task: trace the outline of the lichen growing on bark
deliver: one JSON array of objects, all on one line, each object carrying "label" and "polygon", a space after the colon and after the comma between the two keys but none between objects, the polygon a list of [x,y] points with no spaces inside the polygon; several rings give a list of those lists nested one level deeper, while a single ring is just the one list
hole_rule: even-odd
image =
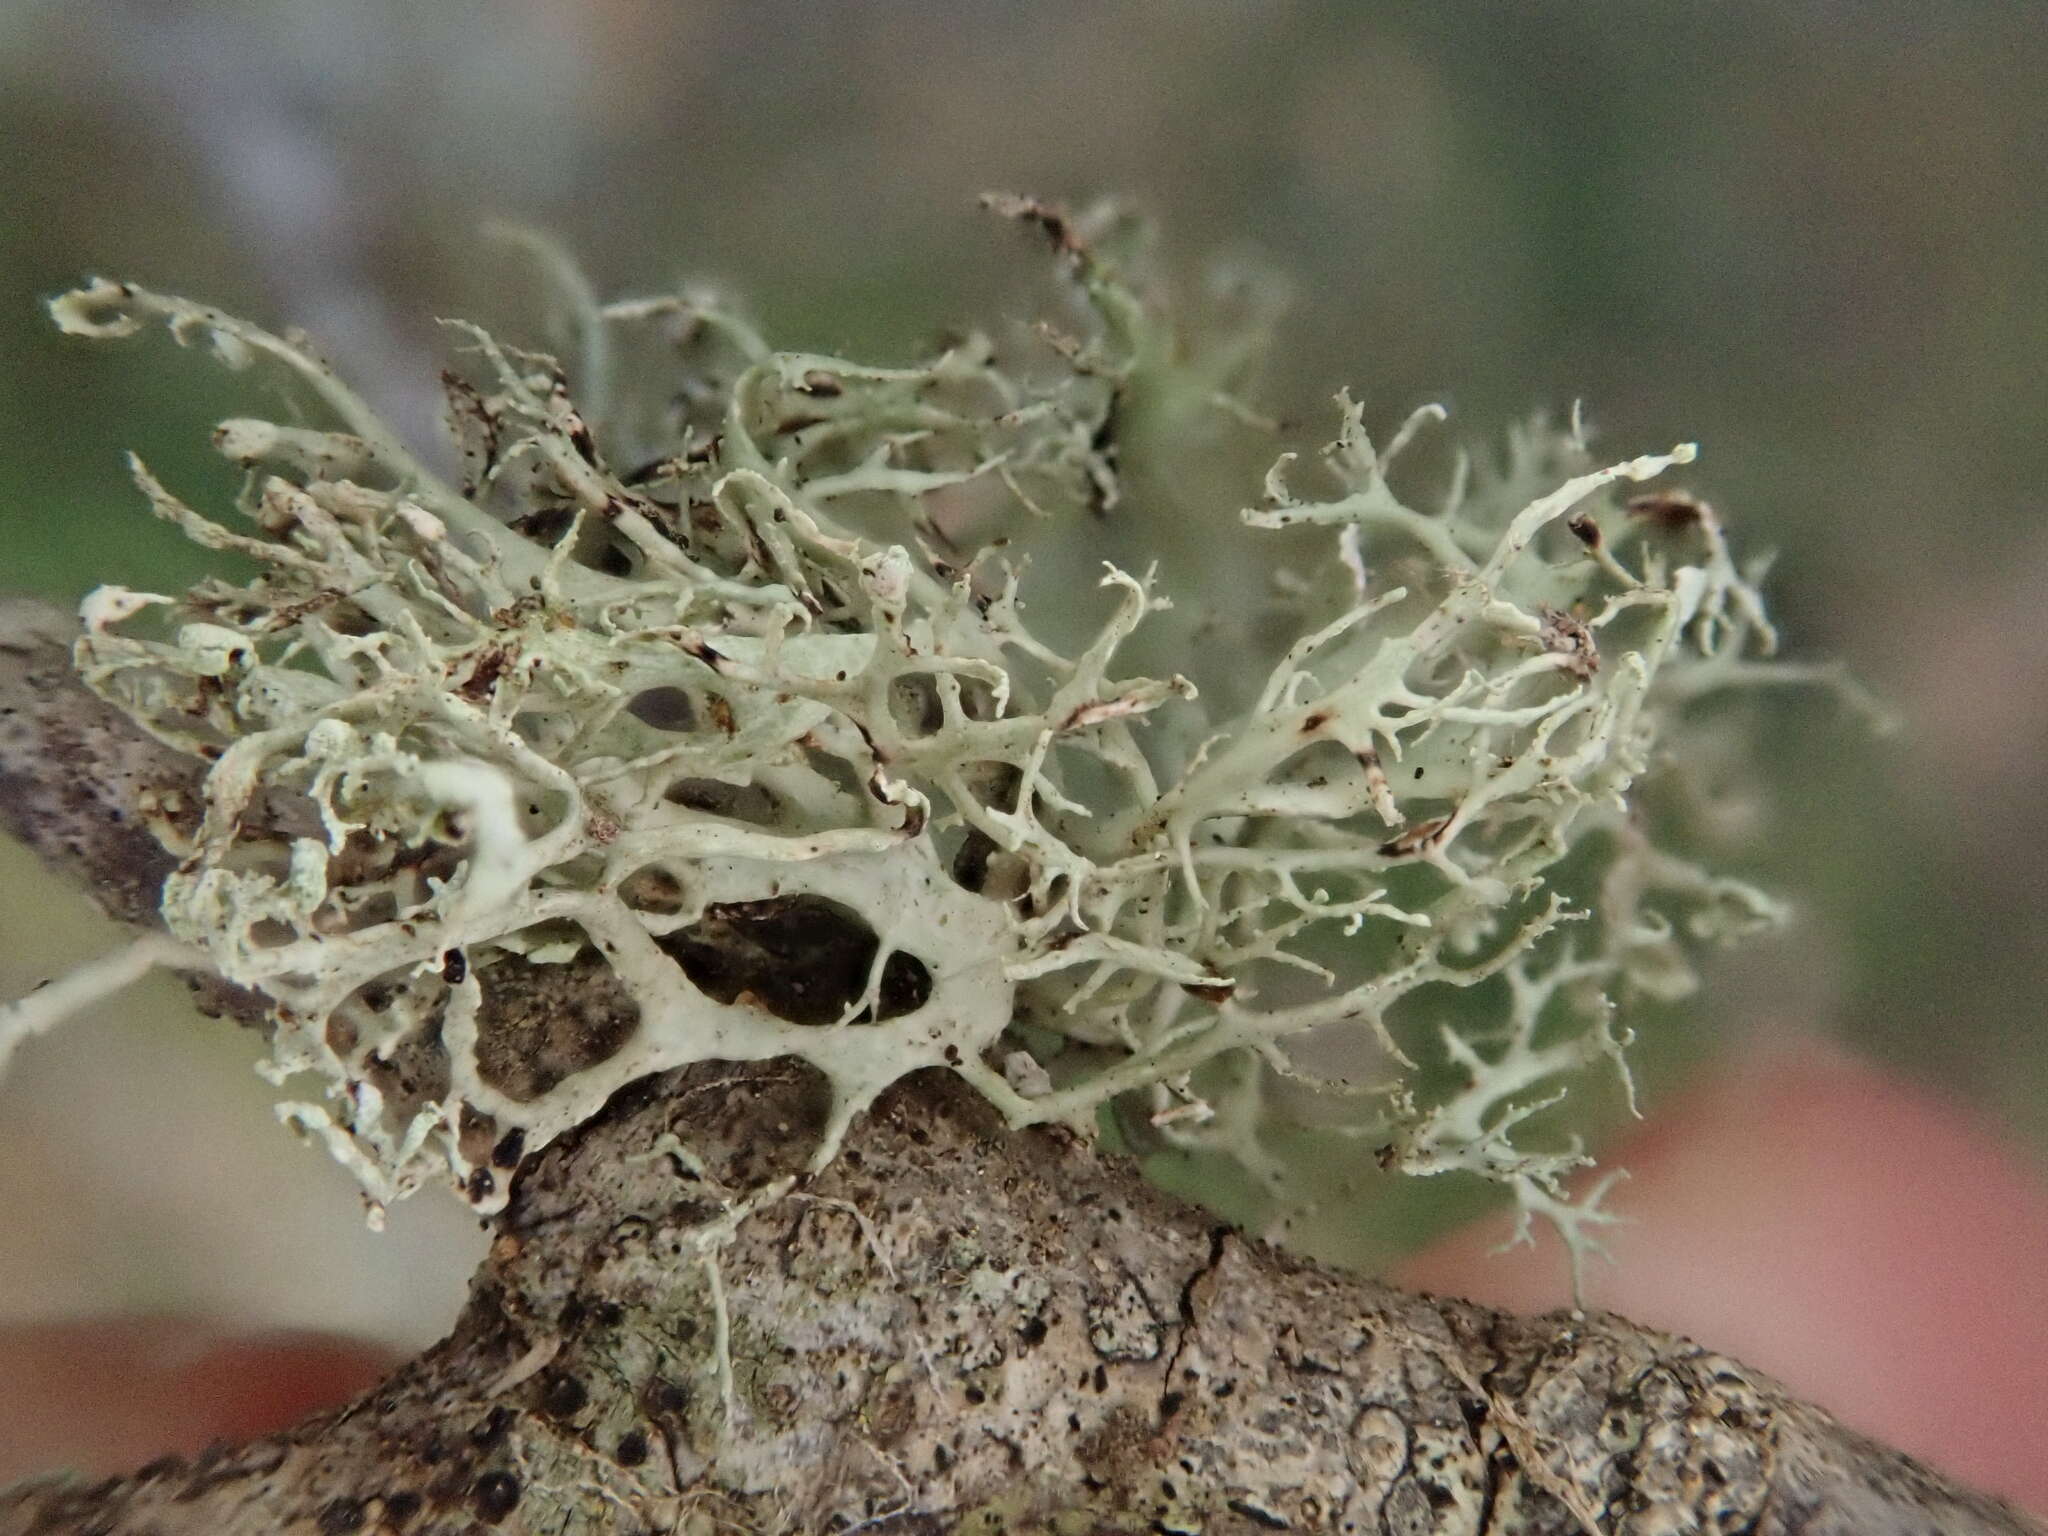
[{"label": "lichen growing on bark", "polygon": [[[182,956],[274,1001],[270,1075],[314,1088],[280,1109],[357,1173],[375,1207],[445,1175],[482,1211],[501,1207],[519,1164],[636,1078],[699,1061],[802,1056],[830,1080],[835,1106],[814,1167],[883,1088],[921,1066],[951,1067],[1016,1124],[1089,1124],[1113,1100],[1166,1139],[1259,1157],[1249,1103],[1264,1073],[1306,1077],[1297,1042],[1347,1031],[1370,1043],[1383,1074],[1322,1085],[1358,1097],[1384,1166],[1497,1179],[1583,1253],[1603,1189],[1573,1201],[1562,1181],[1588,1160],[1576,1139],[1527,1140],[1523,1123],[1587,1072],[1626,1072],[1627,1004],[1691,986],[1687,946],[1773,922],[1773,901],[1657,846],[1629,797],[1687,711],[1718,690],[1804,674],[1766,664],[1776,636],[1711,507],[1679,489],[1631,490],[1693,462],[1693,447],[1596,465],[1579,430],[1519,433],[1499,467],[1464,461],[1429,509],[1395,488],[1396,460],[1443,412],[1418,410],[1380,447],[1342,396],[1335,437],[1311,468],[1284,454],[1241,523],[1321,538],[1320,567],[1289,588],[1299,624],[1238,713],[1212,712],[1183,676],[1135,676],[1120,656],[1173,590],[1173,569],[1101,569],[1108,611],[1089,641],[1063,654],[1026,620],[1025,536],[1072,537],[1119,511],[1118,416],[1143,391],[1214,395],[1206,365],[1177,348],[1159,297],[1043,204],[993,200],[1046,232],[1082,300],[1085,329],[997,345],[977,334],[912,367],[771,350],[729,307],[692,295],[600,305],[571,282],[580,340],[566,363],[459,326],[463,371],[446,375],[461,485],[418,460],[306,347],[196,303],[99,280],[52,305],[66,332],[118,338],[158,322],[228,365],[278,374],[317,426],[233,419],[214,441],[248,475],[232,526],[193,509],[136,463],[150,509],[257,571],[166,595],[103,587],[86,600],[75,660],[88,683],[162,741],[208,761],[203,805],[160,805],[154,831],[179,859],[162,911]],[[494,1001],[504,977],[553,967],[562,1004],[542,1017]],[[90,985],[18,1005],[0,1025],[0,1050]],[[1443,997],[1487,982],[1493,1022],[1447,1021]],[[1432,1032],[1456,1069],[1448,1088],[1427,1087],[1412,1062]]]}]

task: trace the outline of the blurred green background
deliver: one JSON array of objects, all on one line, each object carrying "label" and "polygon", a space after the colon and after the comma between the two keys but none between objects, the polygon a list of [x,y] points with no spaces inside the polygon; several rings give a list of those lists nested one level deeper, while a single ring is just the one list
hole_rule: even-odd
[{"label": "blurred green background", "polygon": [[[710,276],[746,296],[779,343],[898,357],[955,322],[1026,315],[1045,291],[1034,253],[972,208],[987,187],[1076,200],[1115,191],[1159,216],[1177,257],[1251,260],[1291,288],[1265,403],[1299,421],[1348,383],[1382,431],[1422,400],[1444,400],[1467,437],[1583,397],[1603,448],[1622,456],[1697,437],[1705,453],[1695,476],[1749,548],[1781,551],[1771,593],[1795,656],[1843,658],[1909,718],[1908,732],[1880,742],[1823,700],[1788,695],[1761,722],[1775,790],[1747,868],[1798,903],[1794,932],[1722,963],[1691,1025],[1703,1038],[1810,1032],[1835,1036],[1962,1096],[2039,1148],[2048,1146],[2048,1045],[2039,1026],[2048,805],[2036,756],[2048,743],[2048,369],[2048,11],[2039,2],[1498,3],[635,3],[624,0],[295,0],[170,4],[6,0],[0,34],[0,583],[70,601],[101,578],[161,588],[198,568],[195,555],[143,514],[118,461],[131,446],[189,495],[230,484],[204,447],[214,419],[271,402],[163,343],[95,348],[53,336],[38,302],[90,271],[133,278],[310,332],[346,376],[423,441],[435,431],[436,314],[489,313],[505,266],[479,257],[478,223],[504,215],[559,233],[610,292]],[[326,1318],[411,1340],[451,1316],[474,1237],[453,1209],[412,1216],[380,1246],[313,1211],[350,1205],[345,1178],[265,1127],[267,1092],[238,1074],[250,1050],[213,1026],[190,1035],[216,1061],[178,1094],[217,1092],[242,1132],[164,1155],[232,1207],[240,1155],[293,1170],[277,1195],[308,1258],[257,1299],[224,1291],[207,1263],[159,1261],[197,1221],[128,1191],[121,1135],[164,1084],[92,1094],[132,1045],[186,1038],[172,989],[134,1007],[28,1053],[0,1103],[0,1311],[195,1302],[302,1319],[332,1293],[358,1311]],[[1,979],[16,988],[47,972],[53,893],[9,862]]]}]

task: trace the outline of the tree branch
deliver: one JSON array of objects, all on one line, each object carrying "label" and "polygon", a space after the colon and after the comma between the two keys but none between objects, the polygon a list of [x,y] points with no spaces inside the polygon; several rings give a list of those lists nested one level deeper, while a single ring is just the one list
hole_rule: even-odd
[{"label": "tree branch", "polygon": [[[1300,1261],[1238,1236],[1144,1186],[1129,1168],[1061,1132],[1006,1133],[984,1102],[948,1075],[924,1074],[889,1092],[821,1177],[801,1177],[827,1105],[822,1080],[799,1063],[696,1067],[637,1085],[526,1166],[456,1332],[364,1398],[280,1435],[89,1487],[43,1481],[0,1494],[0,1536],[69,1532],[346,1532],[871,1531],[2026,1532],[2026,1519],[1857,1436],[1734,1361],[1609,1315],[1524,1318],[1400,1292]],[[141,798],[191,790],[193,765],[146,742],[72,680],[61,620],[30,604],[0,604],[0,811],[11,830],[130,922],[148,922],[168,861],[137,820]],[[203,1004],[248,1015],[249,1000],[201,983]]]}]

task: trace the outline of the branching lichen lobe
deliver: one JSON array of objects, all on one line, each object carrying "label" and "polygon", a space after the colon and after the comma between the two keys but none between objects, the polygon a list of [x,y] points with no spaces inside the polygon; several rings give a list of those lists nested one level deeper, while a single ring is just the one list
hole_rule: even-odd
[{"label": "branching lichen lobe", "polygon": [[[1578,1143],[1530,1134],[1527,1120],[1585,1072],[1621,1069],[1629,1004],[1689,988],[1688,945],[1770,922],[1768,899],[1657,847],[1630,802],[1703,697],[1815,674],[1766,664],[1776,638],[1713,510],[1685,490],[1613,495],[1690,462],[1690,448],[1597,468],[1578,431],[1517,433],[1499,467],[1462,465],[1432,511],[1389,479],[1429,407],[1376,449],[1348,397],[1313,487],[1285,455],[1243,522],[1323,539],[1328,558],[1273,585],[1292,639],[1257,665],[1241,711],[1122,662],[1174,575],[1107,568],[1108,617],[1064,651],[1024,622],[1026,547],[1143,518],[1123,479],[1159,450],[1161,416],[1213,413],[1229,380],[1190,349],[1088,219],[998,200],[1048,237],[1085,302],[1084,326],[1018,367],[977,336],[899,370],[771,350],[730,309],[693,296],[581,308],[566,366],[463,327],[469,360],[446,380],[465,483],[445,486],[305,350],[211,309],[109,282],[57,301],[68,331],[114,337],[159,320],[231,365],[280,368],[323,427],[228,421],[216,446],[247,470],[242,531],[199,514],[137,465],[151,510],[261,573],[172,596],[103,588],[84,604],[79,672],[157,751],[70,699],[0,726],[0,798],[28,839],[103,876],[131,921],[160,895],[164,937],[0,1015],[0,1051],[150,962],[215,972],[218,1004],[269,1016],[274,1073],[320,1095],[281,1107],[385,1201],[444,1177],[499,1227],[457,1333],[358,1403],[281,1435],[88,1489],[48,1483],[0,1497],[0,1533],[527,1530],[1125,1532],[2023,1529],[2016,1518],[1850,1436],[1730,1361],[1599,1315],[1520,1320],[1392,1293],[1277,1254],[1145,1191],[1086,1144],[1098,1110],[1116,1101],[1137,1134],[1230,1151],[1268,1177],[1258,1109],[1311,1032],[1345,1031],[1386,1069],[1360,1128],[1387,1168],[1492,1177],[1584,1251],[1604,1187],[1567,1198]],[[638,336],[667,372],[629,378],[613,342]],[[50,748],[94,764],[53,797]]]},{"label": "branching lichen lobe", "polygon": [[[1575,1139],[1530,1140],[1524,1122],[1589,1070],[1626,1071],[1619,1007],[1689,985],[1685,937],[1727,937],[1774,918],[1766,897],[1654,847],[1629,820],[1629,794],[1702,696],[1763,679],[1776,636],[1707,504],[1677,489],[1618,503],[1612,491],[1691,462],[1691,447],[1597,468],[1578,433],[1522,433],[1497,471],[1463,463],[1435,511],[1416,510],[1389,480],[1402,449],[1444,413],[1425,407],[1377,449],[1347,396],[1313,488],[1284,454],[1244,524],[1319,532],[1335,558],[1284,585],[1297,630],[1236,716],[1212,713],[1185,678],[1126,675],[1119,656],[1166,600],[1163,575],[1105,568],[1108,618],[1070,655],[1026,625],[1022,552],[1039,526],[1074,539],[1116,494],[1138,418],[1216,391],[1160,304],[1081,220],[1027,199],[991,204],[1045,233],[1082,300],[1085,328],[1010,366],[978,335],[913,368],[771,351],[732,310],[691,295],[600,306],[575,282],[567,364],[458,325],[467,360],[446,382],[465,484],[445,485],[304,349],[220,312],[124,283],[97,282],[52,305],[68,332],[123,337],[157,321],[231,365],[279,369],[326,426],[227,421],[215,445],[248,473],[236,532],[134,466],[152,511],[261,572],[175,596],[102,588],[86,600],[76,661],[88,684],[171,748],[207,763],[201,814],[155,822],[176,863],[162,894],[169,932],[228,980],[273,1001],[273,1077],[316,1086],[280,1111],[352,1168],[377,1206],[441,1175],[489,1212],[509,1186],[482,1154],[516,1129],[529,1155],[592,1115],[619,1086],[691,1062],[802,1056],[831,1083],[835,1108],[813,1174],[880,1090],[922,1066],[947,1065],[989,1097],[1010,1124],[1087,1124],[1114,1099],[1145,1134],[1266,1164],[1240,1099],[1272,1073],[1315,1082],[1296,1041],[1348,1029],[1385,1065],[1362,1128],[1388,1168],[1495,1178],[1584,1253],[1603,1212],[1562,1182],[1587,1160]],[[507,1003],[497,985],[515,966],[558,968],[560,1004]],[[1449,990],[1501,999],[1492,1028],[1441,1022]],[[1554,872],[1595,847],[1600,910]],[[1454,1066],[1448,1089],[1417,1074],[1425,1054]]]}]

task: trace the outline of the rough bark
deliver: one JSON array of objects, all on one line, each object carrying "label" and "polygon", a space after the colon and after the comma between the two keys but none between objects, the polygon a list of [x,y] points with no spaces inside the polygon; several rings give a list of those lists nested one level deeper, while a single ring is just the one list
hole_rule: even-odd
[{"label": "rough bark", "polygon": [[[697,1068],[626,1089],[600,1118],[528,1163],[455,1333],[364,1398],[280,1435],[89,1487],[44,1482],[0,1494],[0,1536],[63,1532],[715,1532],[868,1530],[902,1532],[2024,1532],[2026,1519],[1856,1435],[1732,1360],[1608,1315],[1517,1318],[1392,1289],[1286,1257],[1150,1190],[1123,1164],[1060,1132],[1007,1133],[974,1095],[943,1074],[910,1080],[889,1093],[824,1176],[795,1180],[821,1123],[822,1083],[797,1064]],[[145,746],[71,682],[58,623],[20,607],[0,609],[0,812],[14,831],[132,920],[146,920],[164,861],[131,823],[135,795],[175,788],[186,766]]]}]

